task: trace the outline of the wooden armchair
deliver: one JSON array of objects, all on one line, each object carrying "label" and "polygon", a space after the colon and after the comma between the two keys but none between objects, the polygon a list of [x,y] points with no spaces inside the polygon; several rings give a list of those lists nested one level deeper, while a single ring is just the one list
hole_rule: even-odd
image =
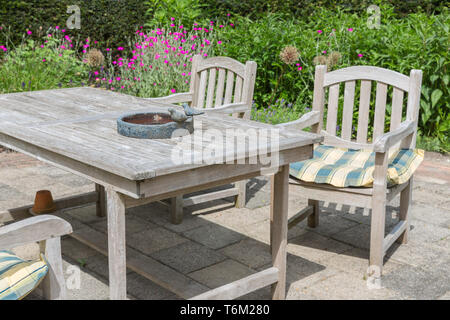
[{"label": "wooden armchair", "polygon": [[[321,65],[316,67],[312,111],[302,116],[299,120],[278,125],[284,127],[292,127],[300,130],[310,126],[313,132],[324,135],[324,145],[347,148],[372,150],[375,154],[375,168],[373,174],[373,184],[372,188],[356,187],[335,187],[329,184],[296,181],[308,199],[308,205],[290,220],[289,228],[308,217],[308,226],[317,227],[319,220],[319,200],[333,202],[353,206],[371,208],[370,258],[368,272],[369,280],[378,283],[381,276],[383,261],[386,252],[394,242],[406,243],[408,239],[409,225],[409,214],[411,202],[412,176],[407,182],[387,187],[387,174],[389,155],[400,148],[414,149],[416,137],[421,89],[422,71],[412,70],[409,77],[390,70],[368,66],[356,66],[328,72],[326,66]],[[385,222],[386,204],[400,193],[399,223],[385,237]],[[360,91],[356,142],[352,138],[352,125],[355,96],[355,87],[360,79]],[[368,127],[370,115],[371,88],[372,81],[376,82],[373,136],[368,138]],[[339,87],[341,82],[345,83],[340,137],[336,135],[339,104]],[[389,128],[385,123],[386,106],[388,86],[393,86]],[[328,103],[325,129],[324,118],[324,108],[326,91],[328,91]],[[407,93],[406,118],[402,120],[404,93]]]},{"label": "wooden armchair", "polygon": [[[199,55],[193,57],[191,73],[190,88],[189,92],[183,93],[178,93],[164,97],[156,98],[150,98],[151,101],[170,103],[179,103],[188,102],[191,107],[202,109],[207,113],[220,113],[246,119],[250,119],[255,81],[257,64],[252,61],[247,61],[245,65],[233,59],[226,57],[215,57],[204,59]],[[176,224],[181,223],[183,215],[183,207],[232,196],[236,196],[236,207],[239,208],[245,206],[246,193],[246,181],[240,181],[232,188],[191,197],[187,198],[180,196],[170,199],[171,222]]]},{"label": "wooden armchair", "polygon": [[43,292],[45,298],[53,300],[60,300],[66,298],[66,288],[62,265],[60,236],[72,233],[72,227],[68,222],[58,217],[49,215],[42,215],[29,218],[0,227],[0,249],[8,249],[34,242],[39,242],[41,251],[45,256],[48,264],[49,270],[41,284]]}]

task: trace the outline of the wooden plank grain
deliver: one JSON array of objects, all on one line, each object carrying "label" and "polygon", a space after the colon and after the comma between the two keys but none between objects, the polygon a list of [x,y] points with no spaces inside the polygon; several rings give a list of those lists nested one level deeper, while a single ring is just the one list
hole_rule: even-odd
[{"label": "wooden plank grain", "polygon": [[355,81],[349,81],[345,83],[344,102],[342,121],[342,128],[341,137],[345,140],[351,140],[353,125],[353,110],[354,106],[355,88]]}]

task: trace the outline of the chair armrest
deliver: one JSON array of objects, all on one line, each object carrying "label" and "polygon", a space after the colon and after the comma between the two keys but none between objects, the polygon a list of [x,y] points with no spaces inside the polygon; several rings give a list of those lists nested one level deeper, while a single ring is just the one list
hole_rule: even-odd
[{"label": "chair armrest", "polygon": [[390,132],[384,134],[377,139],[374,143],[373,151],[378,152],[387,152],[389,149],[391,147],[404,138],[415,132],[416,122],[408,120],[403,122],[398,128]]},{"label": "chair armrest", "polygon": [[312,111],[303,115],[300,119],[293,121],[285,123],[283,123],[275,125],[275,126],[284,128],[289,129],[294,129],[301,130],[317,123],[319,123],[320,112],[318,111]]},{"label": "chair armrest", "polygon": [[251,106],[246,103],[231,103],[229,104],[225,104],[214,108],[210,108],[198,109],[209,113],[236,113],[245,112],[251,110]]},{"label": "chair armrest", "polygon": [[53,238],[72,233],[72,226],[66,221],[58,217],[50,215],[42,215],[29,218],[1,227],[0,228],[0,249],[7,249],[33,242],[36,242]]},{"label": "chair armrest", "polygon": [[188,102],[192,101],[192,93],[188,92],[184,92],[186,93],[178,93],[167,96],[154,98],[146,98],[146,100],[165,103],[177,103]]}]

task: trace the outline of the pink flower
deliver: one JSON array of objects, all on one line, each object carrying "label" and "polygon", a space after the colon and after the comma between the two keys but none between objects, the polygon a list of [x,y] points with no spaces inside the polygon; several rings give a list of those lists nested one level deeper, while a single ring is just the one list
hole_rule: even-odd
[{"label": "pink flower", "polygon": [[300,68],[299,66],[297,70],[299,71],[303,70],[302,69],[301,65]]},{"label": "pink flower", "polygon": [[221,44],[222,44],[222,40],[221,42],[220,40],[216,43]]},{"label": "pink flower", "polygon": [[57,30],[61,27],[58,26],[56,26],[55,29]]},{"label": "pink flower", "polygon": [[117,51],[118,50],[119,51],[123,51],[125,49],[122,47],[118,47]]},{"label": "pink flower", "polygon": [[176,90],[175,89],[171,89],[172,94],[173,93],[176,93]]},{"label": "pink flower", "polygon": [[110,48],[106,48],[106,50],[108,53],[111,49]]},{"label": "pink flower", "polygon": [[28,35],[32,35],[32,31],[28,30],[27,33]]},{"label": "pink flower", "polygon": [[64,29],[62,29],[61,32],[64,33],[67,31]]},{"label": "pink flower", "polygon": [[230,26],[233,27],[235,25],[232,23],[230,23]]},{"label": "pink flower", "polygon": [[324,32],[321,30],[317,30],[317,33],[322,34]]},{"label": "pink flower", "polygon": [[328,52],[325,50],[321,52],[324,54],[326,54]]},{"label": "pink flower", "polygon": [[44,45],[40,45],[41,48],[44,48]]},{"label": "pink flower", "polygon": [[348,30],[349,32],[353,32],[353,28],[348,28]]},{"label": "pink flower", "polygon": [[94,72],[95,75],[99,75],[99,72],[97,71]]},{"label": "pink flower", "polygon": [[173,21],[176,19],[173,17],[169,18]]},{"label": "pink flower", "polygon": [[363,54],[358,54],[358,57],[361,58],[363,57]]},{"label": "pink flower", "polygon": [[227,13],[228,18],[231,14],[229,13]]},{"label": "pink flower", "polygon": [[42,59],[42,62],[46,62],[46,59]]}]

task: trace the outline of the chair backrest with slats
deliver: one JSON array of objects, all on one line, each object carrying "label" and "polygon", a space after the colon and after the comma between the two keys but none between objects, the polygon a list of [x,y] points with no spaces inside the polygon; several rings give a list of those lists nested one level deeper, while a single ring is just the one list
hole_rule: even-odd
[{"label": "chair backrest with slats", "polygon": [[[398,128],[403,119],[416,122],[416,131],[419,108],[422,74],[422,70],[412,70],[409,77],[394,71],[377,67],[367,66],[355,66],[341,69],[326,73],[326,66],[322,65],[316,67],[314,89],[313,110],[321,112],[320,123],[313,127],[313,132],[324,134],[324,144],[359,149],[372,149],[373,142],[387,131],[389,132]],[[415,148],[415,134],[402,147]],[[369,133],[369,124],[373,122],[373,131],[371,137]],[[392,90],[392,98],[388,100],[388,90]],[[407,96],[406,111],[404,107],[405,92]],[[390,116],[390,124],[388,127],[385,120]],[[353,119],[357,117],[357,124],[353,126]],[[325,104],[327,105],[326,112],[326,124],[325,121]],[[343,92],[343,98],[340,99],[340,92]],[[359,98],[355,95],[359,91]],[[373,108],[371,113],[371,104]]]},{"label": "chair backrest with slats", "polygon": [[215,57],[204,59],[199,55],[193,56],[191,76],[190,91],[193,95],[192,100],[192,106],[196,108],[213,108],[232,103],[244,103],[248,104],[248,111],[239,114],[240,117],[249,118],[252,104],[256,74],[256,63],[252,61],[247,61],[245,65],[233,59],[226,57]]}]

